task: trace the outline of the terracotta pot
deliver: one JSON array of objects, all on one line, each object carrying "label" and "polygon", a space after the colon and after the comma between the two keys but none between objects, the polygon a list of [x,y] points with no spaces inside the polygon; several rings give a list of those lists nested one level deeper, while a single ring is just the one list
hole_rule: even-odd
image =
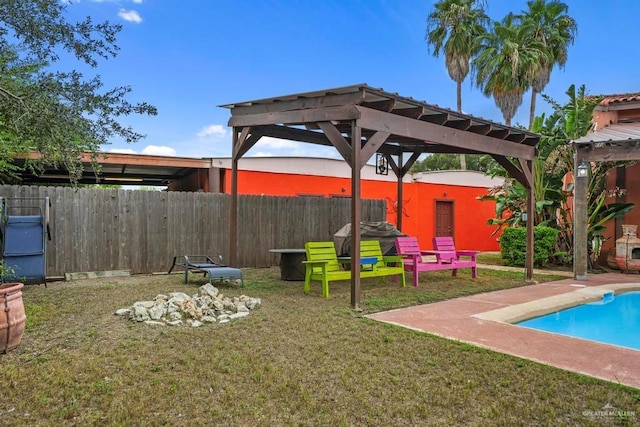
[{"label": "terracotta pot", "polygon": [[24,332],[26,317],[22,294],[23,283],[5,283],[0,286],[0,353],[5,353],[17,347],[20,343]]}]

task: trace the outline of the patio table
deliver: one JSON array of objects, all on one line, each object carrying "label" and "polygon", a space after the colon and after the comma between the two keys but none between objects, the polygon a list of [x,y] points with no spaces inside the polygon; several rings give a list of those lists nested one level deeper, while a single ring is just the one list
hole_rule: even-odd
[{"label": "patio table", "polygon": [[305,277],[305,267],[302,262],[306,259],[306,253],[305,249],[270,249],[269,252],[281,254],[280,264],[281,276],[281,280],[296,281],[304,281]]}]

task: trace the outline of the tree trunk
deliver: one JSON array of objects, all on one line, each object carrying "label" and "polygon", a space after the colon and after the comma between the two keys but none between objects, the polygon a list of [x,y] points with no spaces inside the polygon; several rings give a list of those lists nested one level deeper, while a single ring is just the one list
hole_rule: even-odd
[{"label": "tree trunk", "polygon": [[[457,111],[462,114],[462,110],[461,97],[462,96],[461,85],[462,82],[457,82]],[[465,154],[461,154],[459,155],[460,161],[460,169],[462,170],[466,170],[466,158]]]},{"label": "tree trunk", "polygon": [[532,128],[535,115],[536,100],[537,96],[537,92],[532,86],[531,99],[530,110],[529,125],[528,130],[531,130]]}]

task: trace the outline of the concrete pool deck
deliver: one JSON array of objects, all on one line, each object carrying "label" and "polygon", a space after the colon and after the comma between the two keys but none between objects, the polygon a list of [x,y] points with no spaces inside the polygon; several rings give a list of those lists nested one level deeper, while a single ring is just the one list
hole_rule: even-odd
[{"label": "concrete pool deck", "polygon": [[567,370],[640,389],[640,351],[516,326],[506,323],[554,311],[555,307],[564,308],[601,298],[602,293],[611,290],[618,292],[640,289],[640,275],[615,273],[589,274],[587,282],[568,279],[480,294],[440,302],[377,313],[367,316],[372,319],[467,343]]}]

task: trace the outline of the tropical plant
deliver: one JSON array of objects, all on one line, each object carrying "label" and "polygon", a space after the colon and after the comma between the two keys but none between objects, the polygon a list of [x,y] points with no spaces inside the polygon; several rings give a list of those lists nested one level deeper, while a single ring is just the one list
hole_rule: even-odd
[{"label": "tropical plant", "polygon": [[[570,261],[573,251],[573,221],[572,208],[568,203],[573,192],[573,183],[565,184],[565,177],[573,172],[573,149],[570,142],[586,134],[592,128],[591,118],[595,107],[602,98],[586,96],[585,85],[577,89],[574,84],[565,92],[569,99],[563,106],[544,94],[543,98],[553,106],[553,113],[547,117],[543,114],[534,120],[533,131],[542,134],[538,148],[539,155],[535,160],[534,194],[536,201],[533,223],[558,228],[559,233],[556,251],[559,260]],[[605,191],[606,175],[613,168],[621,166],[619,162],[601,162],[590,165],[588,196],[588,235],[590,262],[593,263],[598,256],[604,237],[604,225],[607,221],[624,215],[633,208],[633,204],[606,203],[607,198],[613,195]],[[497,225],[496,233],[502,226],[518,226],[523,224],[523,214],[526,210],[526,190],[523,185],[508,177],[503,185],[492,190],[483,199],[493,200],[496,204],[496,217],[489,220],[490,224]]]},{"label": "tropical plant", "polygon": [[[489,19],[484,10],[485,0],[440,0],[434,5],[434,9],[428,16],[427,22],[426,41],[431,48],[434,56],[438,57],[442,51],[445,56],[445,65],[449,75],[456,83],[457,105],[457,111],[462,113],[462,92],[461,85],[469,73],[471,59],[478,51],[478,40],[486,31]],[[461,154],[460,159],[462,169],[466,169],[466,162],[465,155]]]},{"label": "tropical plant", "polygon": [[474,68],[476,85],[480,88],[485,96],[494,98],[496,104],[502,112],[506,125],[510,126],[517,109],[522,103],[523,95],[530,87],[534,78],[540,71],[542,63],[549,61],[549,53],[539,41],[530,38],[527,27],[521,25],[519,17],[510,13],[500,22],[494,22],[491,30],[480,37],[479,54],[473,59],[472,64]]},{"label": "tropical plant", "polygon": [[540,56],[540,67],[533,77],[531,84],[531,96],[529,129],[532,128],[535,115],[536,99],[538,93],[542,93],[549,81],[552,70],[556,63],[560,68],[564,67],[568,57],[568,46],[573,44],[577,29],[577,22],[568,15],[568,6],[557,0],[531,0],[527,2],[528,10],[522,12],[520,19],[527,33],[527,37],[538,42],[540,48],[545,50],[548,54]]},{"label": "tropical plant", "polygon": [[127,85],[105,90],[99,76],[87,78],[77,70],[62,71],[57,63],[62,55],[74,55],[82,66],[96,67],[99,60],[115,56],[117,52],[116,36],[122,27],[107,22],[94,24],[90,17],[79,23],[69,23],[65,15],[71,2],[55,0],[7,0],[0,3],[0,182],[16,177],[19,169],[11,160],[16,156],[36,152],[39,160],[29,163],[37,172],[46,164],[56,167],[63,166],[70,172],[72,178],[81,172],[81,153],[87,151],[96,154],[101,145],[109,142],[111,138],[120,138],[128,142],[135,142],[144,136],[119,122],[121,117],[131,114],[156,114],[156,108],[146,103],[131,103],[126,99],[131,90]]}]

